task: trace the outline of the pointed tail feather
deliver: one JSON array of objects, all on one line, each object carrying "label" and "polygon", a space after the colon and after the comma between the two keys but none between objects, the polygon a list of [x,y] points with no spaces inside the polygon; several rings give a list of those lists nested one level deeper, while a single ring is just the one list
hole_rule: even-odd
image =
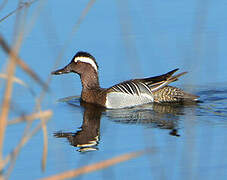
[{"label": "pointed tail feather", "polygon": [[161,81],[165,81],[170,77],[177,71],[180,69],[178,68],[177,68],[173,70],[168,72],[165,74],[157,76],[146,78],[143,79],[144,82],[151,82],[151,84],[158,83],[158,85]]},{"label": "pointed tail feather", "polygon": [[174,81],[177,81],[179,77],[187,73],[188,72],[183,72],[181,73],[180,73],[174,76],[172,76],[168,79],[166,80],[172,82]]},{"label": "pointed tail feather", "polygon": [[[188,72],[183,72],[181,73],[180,73],[174,76],[172,76],[168,78],[167,79],[167,80],[163,82],[163,83],[159,85],[154,88],[150,89],[153,91],[156,91],[165,86],[166,86],[172,82],[177,81],[179,77],[187,73]],[[178,69],[172,71],[174,71],[172,74],[178,70]],[[171,70],[170,74],[172,72]]]},{"label": "pointed tail feather", "polygon": [[164,74],[167,78],[172,76],[175,72],[179,70],[179,68],[177,68],[173,70],[168,72],[165,74]]}]

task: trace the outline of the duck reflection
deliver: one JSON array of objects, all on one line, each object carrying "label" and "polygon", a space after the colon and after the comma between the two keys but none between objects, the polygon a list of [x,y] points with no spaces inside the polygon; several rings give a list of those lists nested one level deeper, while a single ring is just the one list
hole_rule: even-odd
[{"label": "duck reflection", "polygon": [[179,127],[178,128],[179,117],[184,114],[184,110],[185,106],[181,104],[159,104],[155,103],[153,104],[149,104],[132,108],[128,109],[114,110],[106,110],[106,114],[109,118],[111,120],[117,123],[132,124],[140,124],[145,125],[148,127],[152,127],[164,129],[169,129],[170,131],[169,133],[170,135],[179,137],[178,131]]},{"label": "duck reflection", "polygon": [[[102,108],[95,106],[91,104],[81,102],[81,106],[84,107],[83,121],[82,125],[78,131],[74,133],[72,132],[60,132],[54,133],[54,136],[58,138],[67,138],[71,145],[79,148],[78,151],[83,152],[97,150],[97,146],[99,141],[100,133],[100,121],[103,110]],[[76,104],[70,103],[70,100],[68,103],[73,106],[77,106]]]},{"label": "duck reflection", "polygon": [[55,137],[60,138],[67,138],[71,145],[79,148],[78,151],[85,152],[94,150],[98,150],[98,146],[100,134],[100,120],[102,115],[108,117],[108,119],[117,123],[132,124],[141,124],[147,127],[152,127],[170,130],[168,135],[179,137],[178,129],[179,129],[178,125],[180,116],[184,115],[185,107],[194,106],[195,104],[186,105],[178,104],[149,104],[126,109],[110,110],[99,107],[95,105],[79,101],[79,99],[73,100],[68,98],[63,101],[75,107],[81,108],[81,106],[84,108],[83,123],[80,129],[76,133],[70,132],[58,132],[54,134]]}]

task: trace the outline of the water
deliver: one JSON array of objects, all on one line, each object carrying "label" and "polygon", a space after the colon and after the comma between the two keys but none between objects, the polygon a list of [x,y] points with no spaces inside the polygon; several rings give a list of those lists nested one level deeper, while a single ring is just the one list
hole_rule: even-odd
[{"label": "water", "polygon": [[[173,2],[149,1],[132,1],[128,2],[114,1],[95,1],[77,30],[72,36],[72,31],[88,1],[56,1],[51,0],[34,2],[27,11],[27,23],[25,36],[19,55],[43,80],[47,80],[52,71],[67,64],[78,50],[88,51],[96,57],[99,67],[100,82],[102,87],[108,87],[123,80],[153,76],[162,74],[179,67],[181,72],[188,71],[188,73],[172,84],[200,96],[201,102],[197,104],[177,105],[161,105],[153,104],[121,110],[104,110],[85,104],[80,104],[78,97],[81,91],[80,77],[74,74],[52,77],[49,90],[42,101],[42,110],[53,110],[53,116],[47,125],[48,139],[48,153],[45,172],[41,167],[41,161],[43,149],[43,134],[40,130],[21,150],[9,179],[38,179],[112,158],[120,155],[145,149],[150,151],[144,155],[102,170],[83,175],[83,179],[203,179],[226,179],[227,159],[226,133],[227,127],[227,80],[226,61],[227,23],[226,2],[222,0],[217,2],[205,1],[177,1]],[[43,89],[37,84],[18,67],[15,76],[22,79],[32,91],[25,87],[14,83],[12,106],[9,119],[34,112],[35,101]],[[18,143],[23,134],[26,124],[9,125],[6,132],[3,152],[5,157]],[[1,33],[10,45],[13,44],[14,25],[16,20],[16,13],[0,23]],[[17,2],[7,2],[5,7],[0,10],[0,18],[16,8]],[[6,54],[0,50],[1,68],[4,71]],[[61,54],[60,61],[55,68],[55,62]],[[41,121],[37,120],[31,125],[34,127]],[[34,16],[34,25],[29,24]],[[0,85],[3,94],[3,81]],[[8,171],[4,168],[3,175]]]}]

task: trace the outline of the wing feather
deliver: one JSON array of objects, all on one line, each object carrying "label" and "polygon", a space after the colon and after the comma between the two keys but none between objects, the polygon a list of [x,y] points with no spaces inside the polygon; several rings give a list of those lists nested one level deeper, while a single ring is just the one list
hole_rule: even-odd
[{"label": "wing feather", "polygon": [[107,89],[107,91],[116,92],[120,92],[130,94],[135,94],[139,96],[144,92],[146,88],[146,93],[152,94],[154,92],[166,86],[172,82],[177,81],[179,77],[187,73],[188,72],[183,72],[178,74],[174,76],[172,75],[179,69],[177,68],[165,74],[158,76],[141,79],[134,79],[126,81],[123,82],[115,85]]}]

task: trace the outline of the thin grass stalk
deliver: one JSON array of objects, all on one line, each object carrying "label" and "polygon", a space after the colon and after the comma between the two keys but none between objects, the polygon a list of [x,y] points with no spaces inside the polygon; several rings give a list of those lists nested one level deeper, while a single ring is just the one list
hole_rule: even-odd
[{"label": "thin grass stalk", "polygon": [[[30,68],[29,67],[22,59],[18,57],[16,53],[12,52],[8,44],[0,34],[0,44],[5,52],[8,54],[13,54],[11,55],[16,57],[14,57],[16,60],[17,64],[39,84],[46,90],[48,90],[48,85],[44,83],[34,71]],[[32,0],[32,1],[24,3],[21,3],[24,5],[20,5],[23,7],[21,8],[27,7],[27,8],[33,3],[39,0]],[[29,26],[29,28],[27,27],[25,28],[30,30],[24,33],[28,34],[31,30],[32,26],[33,23],[34,25],[35,17],[38,15],[34,16],[33,16],[32,20]],[[38,13],[40,10],[40,8],[38,8]],[[19,9],[21,9],[20,7]]]},{"label": "thin grass stalk", "polygon": [[32,113],[34,114],[19,117],[14,119],[7,122],[7,125],[12,125],[28,121],[32,121],[36,119],[44,118],[47,119],[45,118],[50,118],[52,116],[52,112],[51,110],[47,110],[45,111],[41,111],[37,113]]},{"label": "thin grass stalk", "polygon": [[10,162],[11,162],[9,167],[6,173],[5,177],[6,179],[9,178],[10,175],[12,170],[13,170],[16,160],[20,151],[29,140],[38,132],[39,132],[39,131],[42,127],[43,126],[42,123],[46,123],[50,120],[49,119],[45,119],[44,122],[40,122],[31,132],[25,134],[24,136],[16,147],[13,151],[13,152],[8,155],[5,159],[4,162],[4,166]]},{"label": "thin grass stalk", "polygon": [[63,172],[63,173],[52,176],[45,178],[39,180],[60,180],[65,179],[78,177],[78,176],[89,173],[95,171],[100,170],[119,163],[130,160],[130,159],[135,158],[144,154],[146,152],[144,151],[137,151],[139,152],[134,152],[121,155],[110,159],[93,164],[82,167],[74,170]]},{"label": "thin grass stalk", "polygon": [[44,83],[34,71],[30,68],[29,67],[22,59],[18,57],[16,52],[13,51],[15,50],[10,49],[9,45],[8,44],[0,34],[0,44],[3,50],[12,57],[13,57],[17,64],[28,74],[39,84],[46,90],[48,89],[48,88],[47,84]]},{"label": "thin grass stalk", "polygon": [[[41,165],[42,171],[45,171],[46,166],[46,162],[48,150],[48,142],[47,129],[45,121],[45,118],[43,117],[39,118],[41,119],[42,126],[43,136],[43,152],[42,156]],[[41,111],[41,105],[39,99],[37,101],[37,106],[40,113]]]},{"label": "thin grass stalk", "polygon": [[45,121],[45,119],[43,118],[41,118],[42,125],[43,135],[43,144],[44,142],[43,147],[43,151],[41,165],[42,171],[45,171],[46,167],[46,164],[48,152],[48,142],[47,127]]},{"label": "thin grass stalk", "polygon": [[[2,155],[4,139],[5,132],[8,116],[10,109],[10,105],[13,88],[13,83],[14,75],[16,67],[16,57],[19,51],[20,47],[22,43],[24,30],[23,31],[23,26],[25,22],[24,20],[26,19],[22,19],[24,21],[21,21],[21,18],[20,14],[17,14],[17,18],[16,20],[14,32],[16,36],[15,37],[15,42],[13,47],[13,51],[9,50],[9,57],[8,61],[9,63],[7,67],[7,73],[8,77],[4,94],[1,110],[0,123],[0,166],[2,169],[3,165],[3,155]],[[15,53],[15,55],[12,53],[13,52]],[[18,30],[19,28],[19,32]]]},{"label": "thin grass stalk", "polygon": [[[26,87],[27,88],[29,88],[27,84],[22,80],[17,77],[14,76],[13,78],[13,82],[14,82]],[[8,77],[7,74],[0,73],[0,78],[5,79],[9,78]]]},{"label": "thin grass stalk", "polygon": [[48,3],[47,2],[46,0],[35,0],[32,2],[36,1],[40,1],[39,2],[36,8],[33,12],[29,19],[29,20],[26,27],[25,36],[31,32],[34,26],[37,21],[38,18],[41,13],[43,6],[44,8],[44,3]]},{"label": "thin grass stalk", "polygon": [[[26,89],[27,87],[27,89],[34,98],[35,94],[35,93],[31,87],[32,86],[30,86],[27,84],[22,80],[17,77],[14,76],[13,81],[15,83],[17,83],[25,87]],[[7,79],[7,77],[8,79],[7,74],[0,73],[0,78],[5,79]],[[12,107],[12,102],[11,104],[11,109]],[[1,85],[0,83],[0,87],[1,89]]]},{"label": "thin grass stalk", "polygon": [[[33,3],[38,0],[31,0],[33,1],[22,3],[20,3],[20,4],[16,9],[12,11],[2,18],[0,20],[0,24],[2,22],[12,15],[21,10],[28,7]],[[3,8],[7,1],[8,0],[5,0],[2,4],[0,8],[0,10]]]},{"label": "thin grass stalk", "polygon": [[10,105],[11,95],[13,87],[13,79],[16,66],[16,64],[14,60],[10,54],[10,58],[9,63],[7,69],[7,73],[8,77],[6,86],[3,99],[1,110],[0,123],[0,166],[2,162],[2,153],[3,143],[5,131],[6,124],[8,116]]},{"label": "thin grass stalk", "polygon": [[[10,50],[9,57],[9,63],[7,67],[7,75],[8,77],[4,94],[1,110],[0,123],[0,166],[1,168],[3,158],[2,153],[4,137],[6,125],[10,107],[11,96],[13,89],[13,83],[14,75],[16,67],[16,63],[15,56],[12,55],[11,51]],[[18,37],[18,39],[13,49],[14,49],[15,54],[17,54],[19,50],[19,48],[22,38]]]},{"label": "thin grass stalk", "polygon": [[119,20],[121,33],[121,38],[124,45],[124,48],[128,58],[125,59],[131,63],[127,63],[131,66],[131,71],[133,72],[135,76],[140,76],[142,73],[141,68],[141,64],[138,55],[136,45],[135,38],[132,38],[131,34],[133,34],[132,21],[132,19],[130,15],[129,2],[130,1],[125,1],[117,0],[117,8],[119,16]]}]

